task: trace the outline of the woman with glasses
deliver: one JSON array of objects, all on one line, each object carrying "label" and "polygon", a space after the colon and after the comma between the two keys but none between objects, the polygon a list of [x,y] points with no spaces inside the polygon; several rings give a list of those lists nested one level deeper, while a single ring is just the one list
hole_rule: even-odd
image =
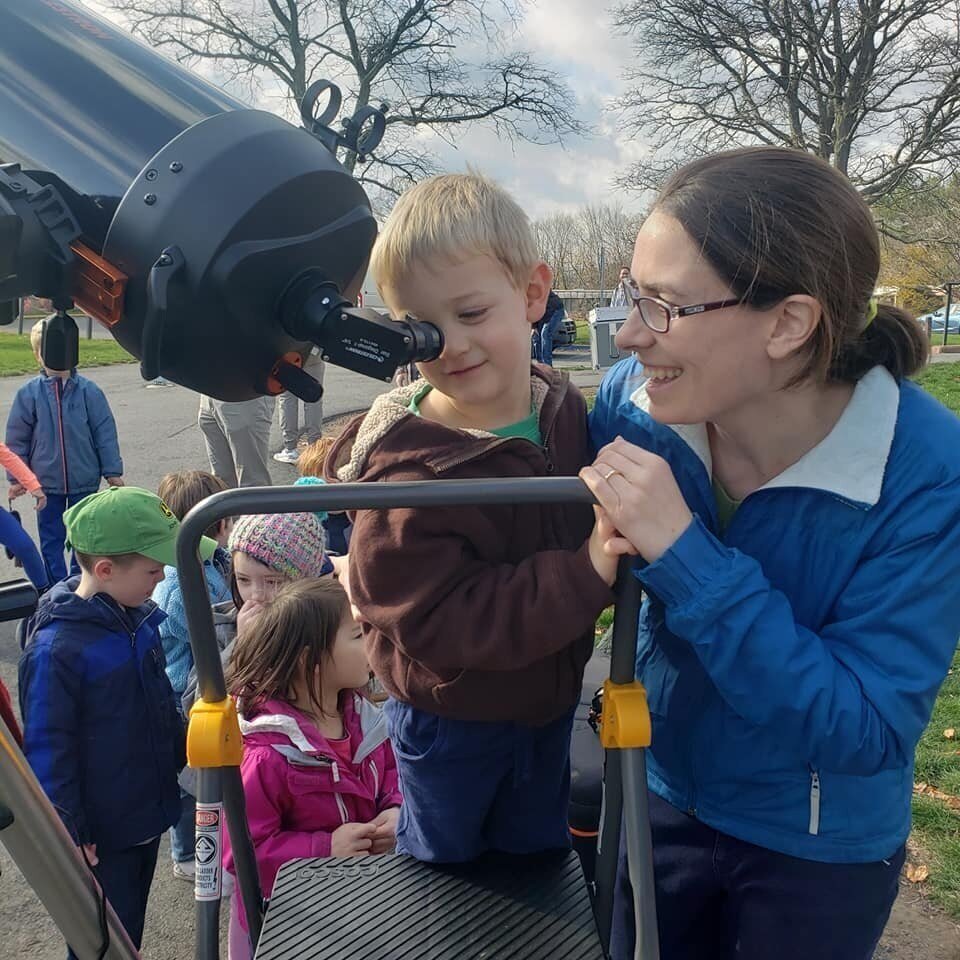
[{"label": "woman with glasses", "polygon": [[[960,634],[960,421],[908,379],[926,362],[927,347],[921,327],[903,311],[874,300],[880,243],[868,208],[844,175],[807,153],[763,147],[718,154],[689,164],[666,184],[637,239],[628,287],[633,309],[615,339],[632,356],[611,369],[598,394],[592,424],[598,459],[581,474],[618,530],[607,551],[634,555],[644,594],[636,670],[647,692],[654,729],[647,765],[662,959],[863,960],[872,956],[895,897],[909,828],[914,754]],[[633,912],[626,865],[622,862],[612,948],[616,960],[633,956]]]}]

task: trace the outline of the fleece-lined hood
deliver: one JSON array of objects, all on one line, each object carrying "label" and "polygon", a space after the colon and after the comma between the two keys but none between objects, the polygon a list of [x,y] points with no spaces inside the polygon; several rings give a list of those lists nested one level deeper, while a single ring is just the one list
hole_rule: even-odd
[{"label": "fleece-lined hood", "polygon": [[[462,462],[465,442],[472,438],[475,455],[480,456],[493,444],[501,443],[502,439],[485,430],[452,428],[419,417],[410,410],[410,402],[424,387],[423,381],[416,381],[376,397],[368,412],[350,423],[333,446],[327,458],[324,472],[328,482],[353,482],[359,480],[378,480],[380,471],[394,464],[398,455],[425,466],[439,475],[449,467],[449,450],[453,444],[457,450],[457,463]],[[541,424],[545,442],[569,384],[567,374],[534,364],[531,371],[532,406]]]}]

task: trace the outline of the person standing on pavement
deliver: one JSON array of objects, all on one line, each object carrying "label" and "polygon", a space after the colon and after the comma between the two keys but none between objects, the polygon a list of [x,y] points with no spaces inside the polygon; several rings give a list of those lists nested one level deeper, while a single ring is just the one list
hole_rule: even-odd
[{"label": "person standing on pavement", "polygon": [[565,313],[565,309],[562,300],[552,289],[548,296],[544,313],[540,321],[535,325],[534,340],[534,358],[547,365],[552,366],[552,359],[554,339]]},{"label": "person standing on pavement", "polygon": [[[307,445],[312,444],[322,438],[323,412],[322,398],[313,403],[303,402],[304,414],[302,423],[299,416],[301,400],[291,392],[284,392],[278,399],[281,432],[284,446],[272,457],[275,461],[293,465],[297,464],[299,456],[298,445],[301,436],[305,437]],[[321,358],[319,348],[314,347],[304,363],[304,371],[312,376],[322,387],[325,368],[324,362]]]},{"label": "person standing on pavement", "polygon": [[[20,387],[15,396],[6,424],[6,444],[35,474],[47,498],[46,505],[37,515],[40,545],[49,583],[54,584],[68,576],[64,555],[66,533],[63,520],[65,510],[98,489],[103,478],[111,486],[123,486],[123,464],[120,454],[115,420],[105,395],[95,383],[72,370],[62,371],[47,368],[41,357],[43,321],[39,321],[30,332],[31,345],[43,372]],[[26,492],[26,488],[10,473],[8,497],[11,501]],[[71,574],[80,573],[74,556],[71,560]]]},{"label": "person standing on pavement", "polygon": [[624,267],[620,272],[617,286],[614,290],[609,305],[611,307],[625,307],[630,305],[630,301],[626,285],[625,284],[630,279],[630,272],[628,268]]},{"label": "person standing on pavement", "polygon": [[274,397],[264,396],[240,402],[222,401],[201,393],[198,420],[207,451],[211,473],[232,487],[270,486],[272,482],[268,468],[269,439],[275,403]]}]

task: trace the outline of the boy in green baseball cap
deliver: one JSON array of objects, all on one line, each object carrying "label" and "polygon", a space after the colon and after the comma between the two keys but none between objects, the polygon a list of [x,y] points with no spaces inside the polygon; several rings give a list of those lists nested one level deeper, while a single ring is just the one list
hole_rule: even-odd
[{"label": "boy in green baseball cap", "polygon": [[[100,592],[108,593],[123,606],[135,608],[150,598],[154,588],[163,578],[163,565],[176,566],[176,540],[179,530],[179,521],[163,500],[151,492],[137,487],[109,487],[85,498],[68,510],[64,517],[69,545],[75,550],[82,573],[76,593],[86,599]],[[201,559],[208,559],[216,548],[216,542],[204,536],[201,542]]]},{"label": "boy in green baseball cap", "polygon": [[[178,820],[181,806],[176,774],[185,762],[183,729],[166,672],[159,626],[166,615],[149,599],[154,587],[163,579],[164,564],[174,564],[179,522],[159,496],[135,487],[110,487],[83,499],[64,514],[67,535],[81,567],[81,576],[60,582],[44,595],[27,625],[19,670],[20,706],[25,728],[24,751],[38,779],[83,853],[135,945],[140,948],[148,894],[161,834]],[[216,543],[204,537],[200,555],[211,556]]]}]

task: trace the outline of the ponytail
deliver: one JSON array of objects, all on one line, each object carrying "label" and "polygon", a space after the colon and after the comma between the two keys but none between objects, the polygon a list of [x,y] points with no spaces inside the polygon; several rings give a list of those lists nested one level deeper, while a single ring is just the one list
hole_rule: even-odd
[{"label": "ponytail", "polygon": [[929,344],[927,333],[911,314],[900,308],[881,303],[877,305],[877,315],[856,338],[842,344],[829,368],[828,381],[856,382],[875,366],[882,365],[899,381],[918,373],[926,364],[929,354]]}]

